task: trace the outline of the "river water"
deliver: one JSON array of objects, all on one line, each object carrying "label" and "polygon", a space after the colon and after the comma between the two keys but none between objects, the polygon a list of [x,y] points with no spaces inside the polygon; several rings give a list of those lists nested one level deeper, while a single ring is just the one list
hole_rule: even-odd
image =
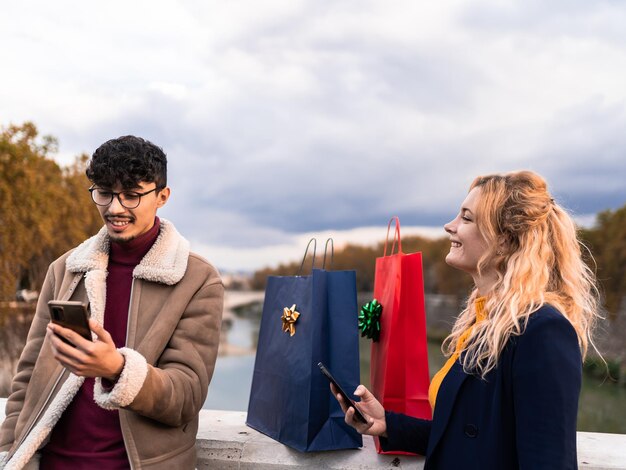
[{"label": "river water", "polygon": [[[220,355],[217,360],[215,371],[204,408],[211,409],[247,411],[254,364],[254,351],[259,330],[261,303],[254,303],[240,309],[233,315],[230,328],[223,332],[225,343],[233,346],[234,354]],[[582,431],[626,434],[626,388],[618,386],[608,380],[599,380],[584,374],[578,417],[578,430]],[[361,374],[361,382],[369,386],[369,341],[361,338],[360,344]],[[438,343],[429,343],[429,369],[431,377],[445,362]]]}]

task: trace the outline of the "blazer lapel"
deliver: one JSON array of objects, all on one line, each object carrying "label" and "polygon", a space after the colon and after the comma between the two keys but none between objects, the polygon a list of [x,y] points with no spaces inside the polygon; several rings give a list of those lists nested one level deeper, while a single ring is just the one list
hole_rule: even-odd
[{"label": "blazer lapel", "polygon": [[461,386],[468,376],[463,370],[461,365],[457,360],[446,375],[441,385],[437,396],[429,441],[428,446],[427,455],[432,455],[435,448],[444,433],[451,415],[458,392]]}]

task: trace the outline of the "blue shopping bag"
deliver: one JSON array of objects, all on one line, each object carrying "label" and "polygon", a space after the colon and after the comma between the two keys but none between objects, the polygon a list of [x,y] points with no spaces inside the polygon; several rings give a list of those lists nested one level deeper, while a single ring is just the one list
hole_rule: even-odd
[{"label": "blue shopping bag", "polygon": [[[358,314],[355,271],[329,271],[314,268],[309,276],[268,276],[246,424],[274,439],[300,451],[318,451],[362,447],[362,437],[344,422],[344,415],[329,389],[329,383],[317,365],[320,361],[326,364],[337,380],[348,391],[354,390],[359,383]],[[293,324],[283,320],[286,311],[295,306],[292,310],[300,314]]]}]

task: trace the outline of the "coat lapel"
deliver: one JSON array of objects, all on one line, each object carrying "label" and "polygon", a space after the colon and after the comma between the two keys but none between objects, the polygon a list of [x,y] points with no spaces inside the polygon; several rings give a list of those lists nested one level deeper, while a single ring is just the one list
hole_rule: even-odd
[{"label": "coat lapel", "polygon": [[457,395],[463,383],[469,376],[464,372],[461,364],[457,360],[446,375],[442,383],[437,396],[431,431],[428,446],[427,455],[432,455],[433,452],[444,433],[451,415]]}]

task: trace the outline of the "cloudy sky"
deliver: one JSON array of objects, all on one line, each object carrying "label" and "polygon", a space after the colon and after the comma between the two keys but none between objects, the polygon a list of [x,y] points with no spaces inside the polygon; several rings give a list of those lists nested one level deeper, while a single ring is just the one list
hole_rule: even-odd
[{"label": "cloudy sky", "polygon": [[311,234],[368,244],[383,237],[389,216],[399,215],[406,233],[444,234],[440,226],[454,215],[475,175],[529,168],[545,176],[555,197],[573,212],[581,223],[590,224],[596,212],[626,204],[626,3],[606,0],[435,1],[243,0],[117,1],[97,2],[27,0],[3,4],[0,20],[0,126],[33,121],[42,133],[59,138],[58,162],[65,164],[82,152],[90,153],[105,140],[125,134],[141,135],[162,146],[168,155],[172,198],[160,215],[174,221],[196,249],[224,270],[251,269],[297,258]]}]

